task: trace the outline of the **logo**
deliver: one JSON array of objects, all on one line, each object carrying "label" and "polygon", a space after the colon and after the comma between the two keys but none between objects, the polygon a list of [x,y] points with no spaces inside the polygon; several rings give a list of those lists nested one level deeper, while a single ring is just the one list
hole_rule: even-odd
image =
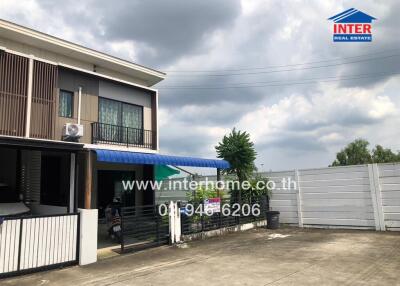
[{"label": "logo", "polygon": [[352,8],[327,19],[334,21],[333,28],[333,42],[372,42],[372,21],[377,19],[356,9]]}]

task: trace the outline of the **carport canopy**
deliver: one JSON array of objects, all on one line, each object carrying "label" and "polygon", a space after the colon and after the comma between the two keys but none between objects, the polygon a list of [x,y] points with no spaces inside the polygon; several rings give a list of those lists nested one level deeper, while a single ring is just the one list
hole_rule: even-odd
[{"label": "carport canopy", "polygon": [[230,167],[229,162],[225,160],[215,159],[207,159],[191,157],[176,156],[156,154],[133,152],[111,150],[99,149],[95,149],[97,156],[97,160],[101,162],[131,164],[165,165],[182,166],[201,167],[222,169],[226,169]]}]

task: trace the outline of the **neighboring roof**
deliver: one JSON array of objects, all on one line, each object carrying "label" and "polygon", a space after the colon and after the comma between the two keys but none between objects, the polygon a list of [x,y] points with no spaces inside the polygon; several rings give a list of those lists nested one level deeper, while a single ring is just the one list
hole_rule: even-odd
[{"label": "neighboring roof", "polygon": [[155,180],[157,181],[161,181],[166,179],[171,176],[175,175],[180,174],[180,171],[178,170],[165,165],[156,165],[155,168]]},{"label": "neighboring roof", "polygon": [[97,66],[106,68],[134,77],[144,80],[151,86],[159,82],[165,78],[166,74],[162,72],[125,60],[67,41],[38,31],[25,27],[0,19],[0,36],[7,39],[11,39],[18,42],[63,55],[85,62],[91,63]]},{"label": "neighboring roof", "polygon": [[97,160],[101,162],[115,163],[130,164],[138,164],[161,165],[191,166],[194,167],[206,167],[213,168],[226,169],[230,167],[230,163],[224,160],[211,159],[207,159],[191,157],[174,156],[157,154],[139,153],[135,152],[117,151],[111,150],[97,149],[93,151],[97,152]]},{"label": "neighboring roof", "polygon": [[356,9],[352,8],[329,18],[328,19],[328,20],[332,20],[336,23],[371,23],[372,21],[377,19]]}]

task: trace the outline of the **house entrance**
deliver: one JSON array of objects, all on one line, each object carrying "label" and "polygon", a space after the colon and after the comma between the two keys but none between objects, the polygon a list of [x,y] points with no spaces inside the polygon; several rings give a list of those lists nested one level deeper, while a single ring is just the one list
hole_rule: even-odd
[{"label": "house entrance", "polygon": [[98,247],[100,248],[111,247],[120,243],[119,232],[114,231],[114,227],[119,228],[119,224],[121,213],[121,208],[126,207],[134,207],[136,202],[135,197],[135,189],[131,190],[124,190],[123,181],[134,181],[136,176],[135,171],[107,170],[98,170],[98,201],[97,203],[99,212],[98,239]]}]

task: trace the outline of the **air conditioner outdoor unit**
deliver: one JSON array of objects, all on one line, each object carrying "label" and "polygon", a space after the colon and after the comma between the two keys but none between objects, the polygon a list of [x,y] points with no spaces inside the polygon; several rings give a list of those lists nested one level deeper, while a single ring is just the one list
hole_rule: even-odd
[{"label": "air conditioner outdoor unit", "polygon": [[63,128],[63,133],[62,131],[63,139],[65,140],[76,141],[81,137],[83,136],[83,125],[72,123],[66,123]]}]

